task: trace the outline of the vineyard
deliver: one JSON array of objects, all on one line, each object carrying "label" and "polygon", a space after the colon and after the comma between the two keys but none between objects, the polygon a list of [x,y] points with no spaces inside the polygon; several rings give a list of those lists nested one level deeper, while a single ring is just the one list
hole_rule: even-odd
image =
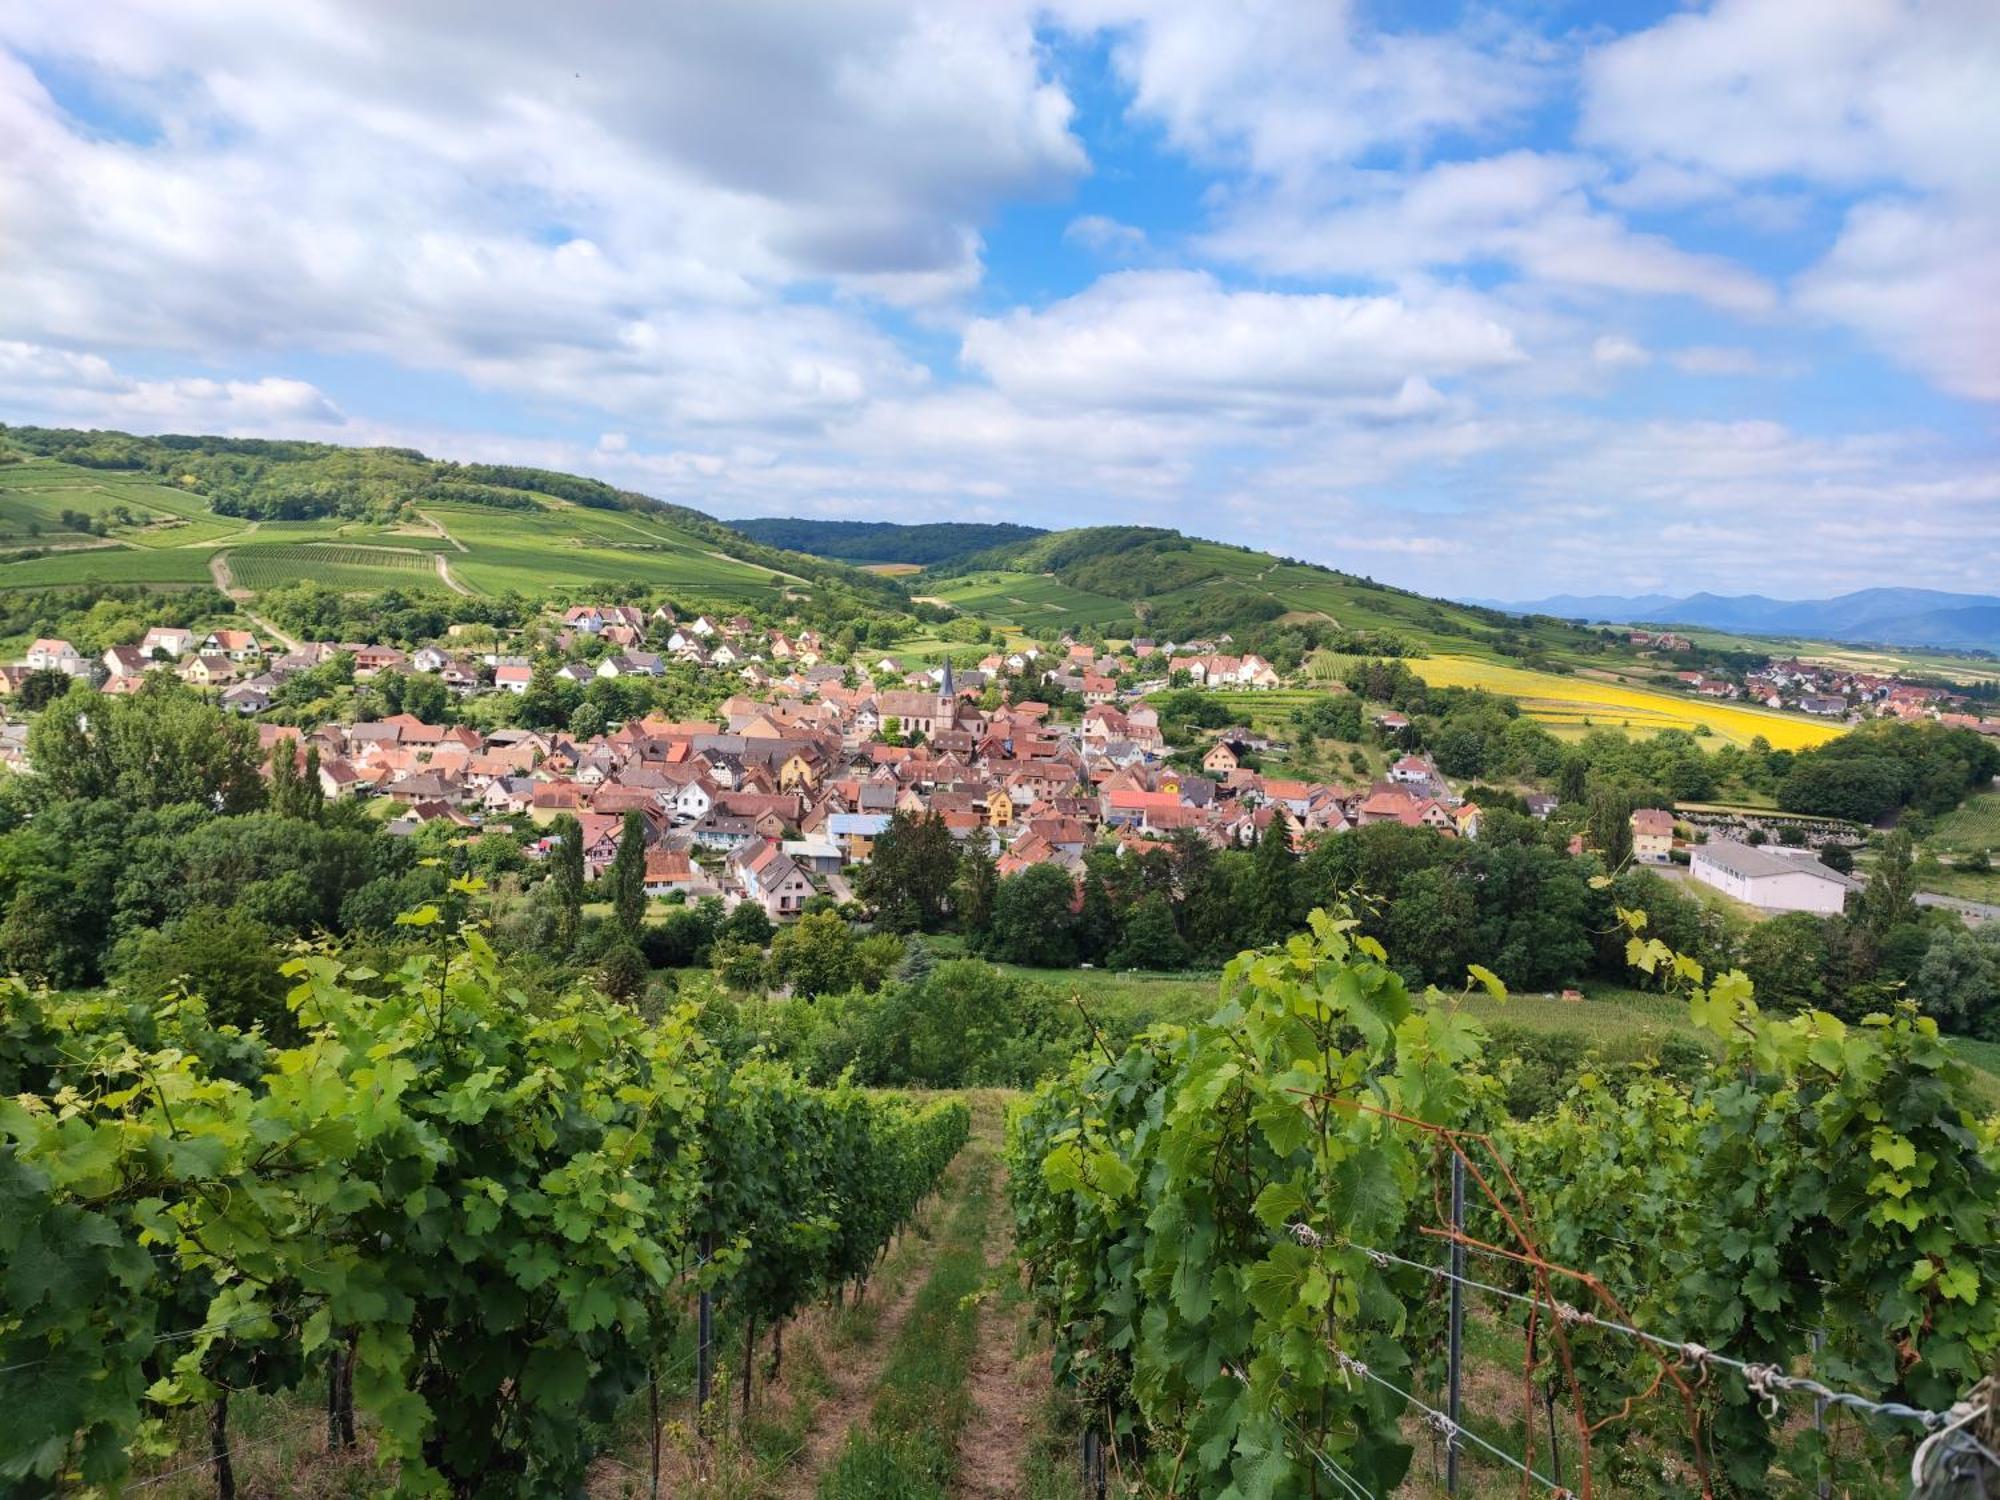
[{"label": "vineyard", "polygon": [[1925,1483],[1947,1471],[1981,1407],[1954,1408],[2000,1354],[2000,1121],[1979,1118],[1966,1068],[1949,1057],[1930,1023],[1903,1009],[1850,1028],[1826,1014],[1764,1017],[1739,974],[1711,979],[1643,934],[1644,914],[1628,913],[1635,961],[1674,973],[1691,1016],[1722,1053],[1692,1089],[1649,1078],[1616,1089],[1589,1077],[1551,1114],[1514,1122],[1499,1108],[1479,1029],[1449,996],[1415,997],[1353,924],[1316,912],[1311,935],[1230,965],[1221,1009],[1205,1025],[1157,1029],[1120,1055],[1094,1055],[1040,1089],[1015,1121],[1009,1160],[1021,1255],[1057,1340],[1057,1374],[1087,1408],[1131,1494],[1379,1497],[1420,1482],[1420,1446],[1489,1494],[1906,1494],[1914,1451]]},{"label": "vineyard", "polygon": [[442,587],[433,557],[424,553],[342,543],[305,543],[238,547],[228,554],[229,571],[239,586],[259,591],[302,581],[316,582],[331,588],[353,591],[394,588],[404,589]]},{"label": "vineyard", "polygon": [[[437,942],[387,975],[318,954],[289,964],[291,1032],[281,1043],[209,1024],[200,1001],[53,1000],[14,986],[0,1000],[0,1472],[15,1495],[145,1486],[194,1470],[200,1487],[233,1494],[230,1404],[278,1394],[350,1449],[360,1423],[396,1492],[531,1496],[575,1492],[627,1404],[658,1388],[694,1337],[702,1309],[745,1330],[745,1349],[819,1299],[865,1284],[881,1252],[967,1140],[969,1114],[961,1100],[922,1105],[847,1088],[809,1089],[777,1065],[721,1057],[682,1010],[652,1023],[588,993],[538,1008],[508,987],[486,942],[471,932]],[[445,927],[428,907],[404,920],[420,939]]]}]

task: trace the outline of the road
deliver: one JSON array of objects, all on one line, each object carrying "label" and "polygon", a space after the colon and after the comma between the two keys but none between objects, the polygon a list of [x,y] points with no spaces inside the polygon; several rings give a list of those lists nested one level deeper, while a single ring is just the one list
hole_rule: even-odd
[{"label": "road", "polygon": [[1977,902],[1930,892],[1918,892],[1913,899],[1917,905],[1942,908],[1958,912],[1976,923],[2000,919],[2000,905]]},{"label": "road", "polygon": [[289,651],[298,651],[300,642],[248,608],[248,602],[252,596],[250,590],[236,586],[228,565],[226,548],[213,552],[209,559],[209,568],[213,582],[218,590],[241,605],[247,618],[269,636],[276,639]]}]

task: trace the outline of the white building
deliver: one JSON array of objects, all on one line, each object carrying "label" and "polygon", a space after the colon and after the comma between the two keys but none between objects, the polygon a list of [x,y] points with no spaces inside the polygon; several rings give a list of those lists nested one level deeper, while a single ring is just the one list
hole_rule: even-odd
[{"label": "white building", "polygon": [[1767,911],[1807,911],[1831,916],[1843,911],[1848,892],[1861,889],[1860,882],[1827,867],[1810,854],[1786,855],[1728,840],[1713,840],[1691,850],[1690,871],[1693,878],[1736,899]]}]

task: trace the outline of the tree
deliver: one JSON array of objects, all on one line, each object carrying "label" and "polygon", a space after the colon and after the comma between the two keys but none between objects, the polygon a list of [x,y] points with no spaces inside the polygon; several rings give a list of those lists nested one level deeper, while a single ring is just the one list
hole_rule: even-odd
[{"label": "tree", "polygon": [[628,939],[635,942],[643,925],[647,902],[645,887],[645,820],[639,812],[631,811],[625,815],[616,854],[609,872],[614,921]]},{"label": "tree", "polygon": [[794,993],[806,998],[847,992],[858,984],[860,971],[857,945],[848,924],[835,912],[820,912],[801,917],[794,925],[776,934],[771,943],[769,972],[773,982],[790,985]]},{"label": "tree", "polygon": [[1826,867],[1840,873],[1847,874],[1852,872],[1855,862],[1851,851],[1843,844],[1828,842],[1822,846],[1818,852],[1819,861]]},{"label": "tree", "polygon": [[1878,943],[1886,937],[1891,928],[1914,919],[1916,912],[1915,904],[1914,843],[1907,830],[1899,828],[1890,832],[1859,899],[1859,910],[1865,926]]},{"label": "tree", "polygon": [[66,693],[73,684],[73,679],[59,670],[46,668],[29,673],[22,681],[16,692],[16,703],[26,712],[38,712]]},{"label": "tree", "polygon": [[953,885],[954,904],[961,930],[975,950],[983,945],[990,934],[997,891],[998,877],[994,859],[983,837],[976,836],[968,840],[958,863],[958,873]]},{"label": "tree", "polygon": [[1946,1030],[2000,1042],[2000,929],[1990,925],[1975,932],[1957,924],[1941,928],[1933,935],[1915,977],[1914,990],[1924,1009]]},{"label": "tree", "polygon": [[119,978],[125,989],[149,1004],[179,987],[203,998],[213,1022],[247,1029],[260,1024],[279,1038],[290,1038],[294,1022],[283,1002],[289,983],[279,972],[269,930],[240,910],[201,906],[163,927],[140,935],[132,946]]},{"label": "tree", "polygon": [[28,750],[36,771],[34,791],[43,802],[104,798],[116,800],[129,810],[193,803],[224,813],[244,812],[263,804],[262,756],[255,727],[236,716],[223,713],[169,675],[155,673],[130,697],[105,697],[85,682],[76,682],[39,717],[29,733]]},{"label": "tree", "polygon": [[722,937],[751,944],[761,949],[772,940],[775,929],[767,913],[761,905],[755,901],[745,900],[738,903],[721,923],[720,929]]},{"label": "tree", "polygon": [[581,740],[593,739],[603,734],[607,727],[607,719],[603,708],[598,704],[587,699],[577,705],[569,718],[569,728],[572,735]]},{"label": "tree", "polygon": [[555,910],[554,939],[558,953],[566,954],[574,947],[580,930],[585,883],[585,867],[582,829],[577,819],[567,814],[556,817],[550,827],[555,844],[548,857],[553,861],[549,877],[550,891]]},{"label": "tree", "polygon": [[1035,864],[998,882],[993,927],[993,956],[1003,961],[1043,967],[1070,967],[1076,962],[1075,916],[1071,908],[1077,891],[1068,871],[1055,864]]},{"label": "tree", "polygon": [[1263,945],[1281,942],[1297,928],[1300,918],[1297,875],[1298,860],[1291,843],[1291,824],[1282,809],[1273,815],[1253,850],[1243,919],[1245,936],[1252,944]]},{"label": "tree", "polygon": [[745,991],[761,988],[764,982],[765,962],[762,950],[753,944],[726,936],[712,946],[711,967],[720,980],[732,990]]},{"label": "tree", "polygon": [[941,816],[931,811],[917,816],[897,811],[876,841],[868,865],[862,870],[857,885],[862,898],[875,907],[881,926],[897,932],[938,930],[949,910],[953,883],[959,871],[958,848]]},{"label": "tree", "polygon": [[599,963],[597,978],[608,996],[627,1004],[635,1003],[645,992],[650,976],[650,970],[644,954],[636,944],[630,941],[618,941],[608,949]]},{"label": "tree", "polygon": [[279,739],[272,747],[269,760],[270,774],[266,803],[272,813],[282,818],[318,822],[324,808],[324,792],[319,779],[319,753],[316,745],[306,750],[304,766],[301,770],[294,738]]},{"label": "tree", "polygon": [[1120,943],[1110,956],[1111,966],[1123,969],[1175,970],[1186,967],[1189,957],[1187,946],[1177,930],[1171,905],[1163,893],[1153,892],[1141,898],[1127,914]]}]

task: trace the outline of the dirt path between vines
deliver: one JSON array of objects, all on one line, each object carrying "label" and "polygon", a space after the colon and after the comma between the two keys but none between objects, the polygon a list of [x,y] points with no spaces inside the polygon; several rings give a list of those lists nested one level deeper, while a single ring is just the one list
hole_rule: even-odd
[{"label": "dirt path between vines", "polygon": [[985,1248],[989,1294],[982,1306],[979,1345],[969,1379],[973,1409],[960,1435],[957,1495],[966,1500],[1009,1500],[1021,1494],[1039,1406],[1050,1384],[1045,1349],[1023,1337],[1026,1304],[1009,1294],[1016,1272],[1011,1233],[1002,1217],[991,1231]]},{"label": "dirt path between vines", "polygon": [[884,1367],[914,1303],[929,1276],[928,1256],[904,1267],[893,1296],[877,1312],[874,1329],[868,1342],[842,1345],[833,1339],[831,1319],[822,1327],[820,1339],[826,1378],[833,1388],[817,1401],[801,1450],[774,1480],[773,1494],[789,1500],[812,1500],[823,1472],[837,1459],[853,1427],[865,1420],[874,1401]]}]

